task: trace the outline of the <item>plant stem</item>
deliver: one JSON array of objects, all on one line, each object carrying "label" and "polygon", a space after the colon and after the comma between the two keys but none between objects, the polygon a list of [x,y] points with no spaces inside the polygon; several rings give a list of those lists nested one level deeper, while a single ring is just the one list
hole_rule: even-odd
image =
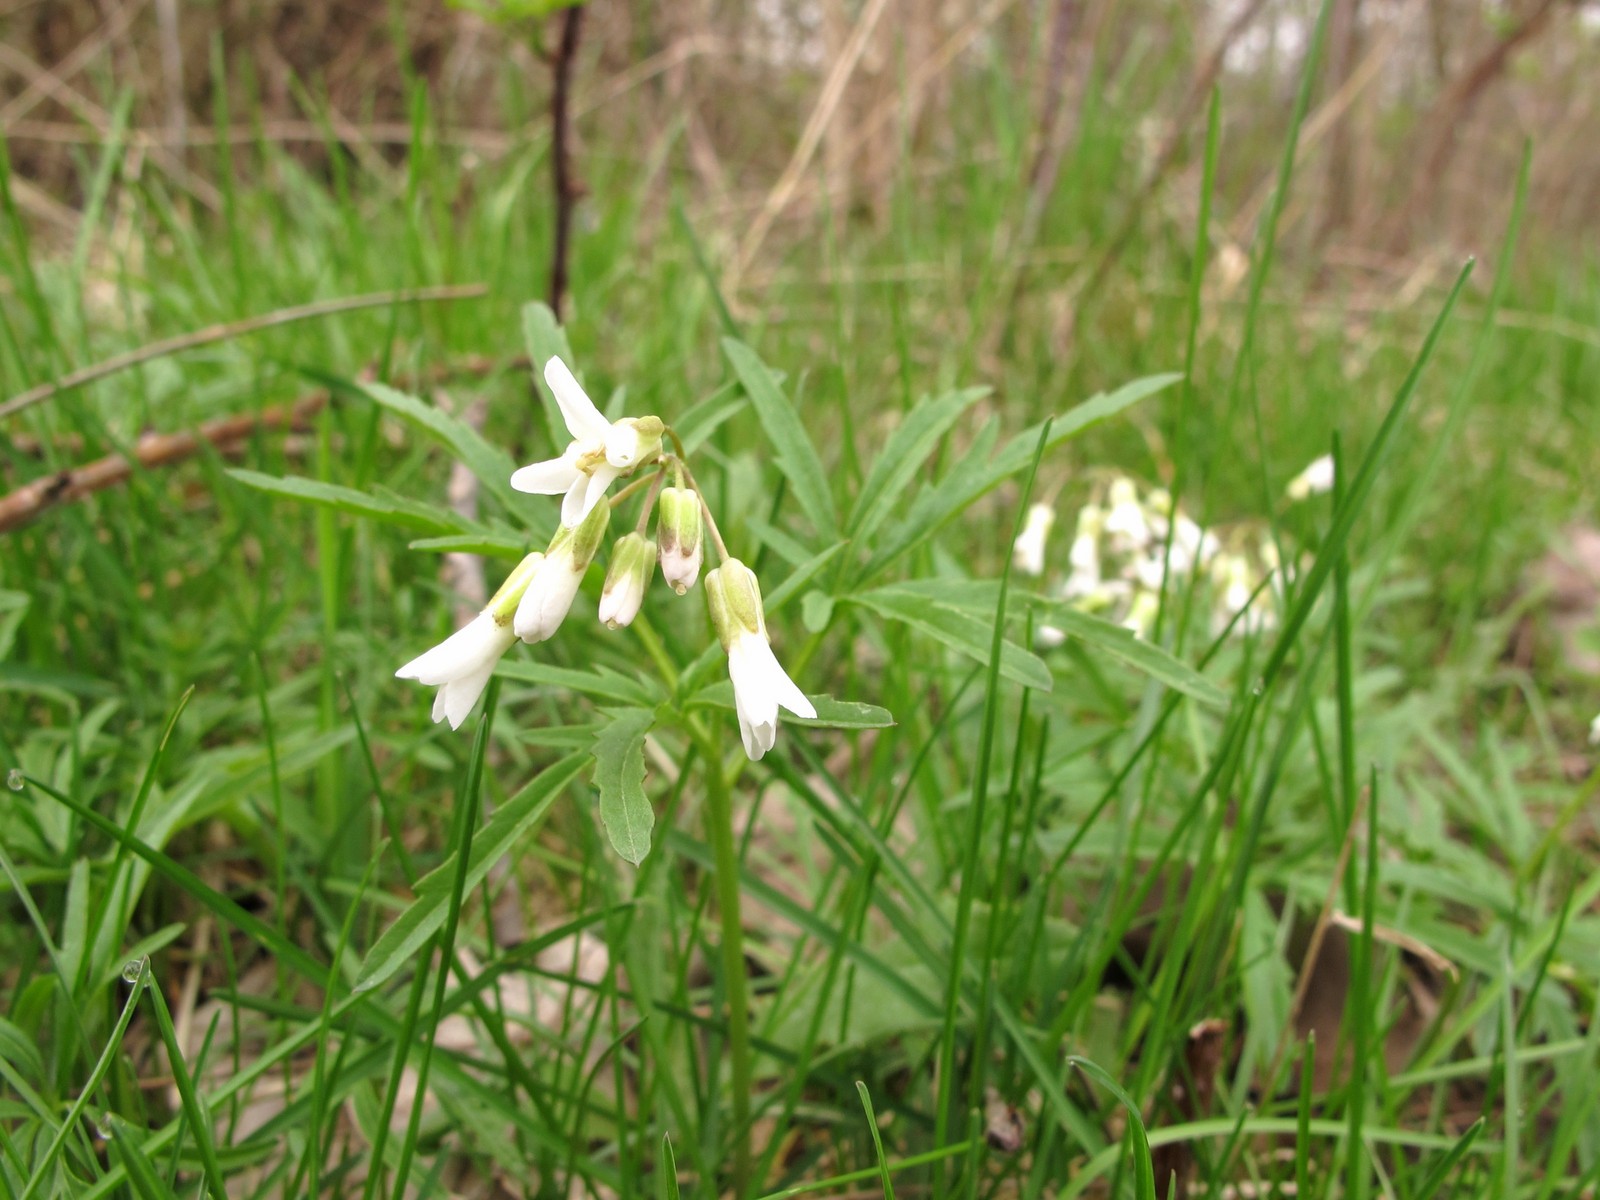
[{"label": "plant stem", "polygon": [[714,857],[714,868],[721,933],[724,986],[728,1007],[728,1032],[731,1066],[731,1092],[734,1139],[733,1196],[743,1196],[750,1172],[749,1107],[752,1077],[747,996],[740,897],[738,850],[734,834],[731,795],[721,756],[713,740],[697,722],[691,721],[691,727],[702,751],[707,797],[706,819]]}]

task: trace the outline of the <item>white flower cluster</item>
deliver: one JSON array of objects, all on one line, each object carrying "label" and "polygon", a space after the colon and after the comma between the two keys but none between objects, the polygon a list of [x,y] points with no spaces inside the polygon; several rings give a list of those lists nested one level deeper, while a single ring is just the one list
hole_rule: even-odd
[{"label": "white flower cluster", "polygon": [[[511,476],[512,487],[528,493],[563,496],[560,525],[546,551],[527,554],[476,618],[443,642],[398,669],[397,676],[438,688],[431,716],[458,729],[481,695],[498,661],[518,639],[533,644],[552,638],[569,613],[583,578],[605,538],[613,506],[638,487],[650,488],[636,529],[614,542],[598,611],[599,622],[613,630],[629,625],[640,611],[658,562],[665,582],[681,596],[700,579],[706,521],[723,564],[706,575],[705,588],[712,618],[727,655],[743,743],[750,759],[759,759],[775,742],[779,706],[802,717],[816,718],[815,708],[779,665],[769,644],[756,576],[742,562],[729,556],[683,458],[663,451],[663,438],[678,439],[656,415],[607,422],[560,358],[550,359],[543,372],[573,439],[560,457],[523,467]],[[605,494],[617,479],[654,467],[609,501]],[[655,540],[645,534],[654,512]]]},{"label": "white flower cluster", "polygon": [[[1236,631],[1254,633],[1273,627],[1276,617],[1270,585],[1279,567],[1272,540],[1242,528],[1225,531],[1222,537],[1200,528],[1162,488],[1143,490],[1133,479],[1118,474],[1094,487],[1091,498],[1077,513],[1065,571],[1056,593],[1075,607],[1119,623],[1143,638],[1151,632],[1169,574],[1174,585],[1198,575],[1210,598],[1213,632],[1219,633],[1237,618]],[[1048,539],[1057,514],[1048,504],[1034,504],[1014,547],[1014,563],[1019,571],[1036,576],[1045,575]],[[1058,645],[1066,635],[1047,624],[1039,629],[1039,640],[1046,645]]]}]

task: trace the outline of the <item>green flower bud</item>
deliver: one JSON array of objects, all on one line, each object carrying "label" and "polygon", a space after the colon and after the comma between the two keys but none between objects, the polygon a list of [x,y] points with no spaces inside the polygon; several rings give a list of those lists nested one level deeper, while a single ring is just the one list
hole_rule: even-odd
[{"label": "green flower bud", "polygon": [[702,563],[703,551],[703,523],[699,496],[693,489],[667,487],[662,489],[659,498],[657,534],[659,541],[663,578],[681,596],[696,583]]},{"label": "green flower bud", "polygon": [[614,629],[629,625],[639,612],[658,558],[656,543],[635,532],[626,535],[615,543],[599,607],[599,619],[607,628]]},{"label": "green flower bud", "polygon": [[726,651],[746,633],[760,634],[765,639],[765,626],[759,583],[754,573],[738,559],[729,559],[708,573],[705,582],[708,606],[720,641]]}]

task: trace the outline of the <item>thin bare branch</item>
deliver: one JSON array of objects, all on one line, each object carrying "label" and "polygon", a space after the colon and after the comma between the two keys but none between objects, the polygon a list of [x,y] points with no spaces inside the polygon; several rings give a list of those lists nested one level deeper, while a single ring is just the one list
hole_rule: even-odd
[{"label": "thin bare branch", "polygon": [[476,298],[487,294],[487,284],[468,284],[404,290],[336,299],[286,308],[243,320],[212,326],[143,346],[71,373],[56,382],[40,385],[12,397],[0,405],[0,419],[4,419],[55,396],[147,362],[203,346],[223,342],[266,329],[356,310],[405,303],[416,303]]},{"label": "thin bare branch", "polygon": [[326,391],[307,395],[291,405],[266,409],[260,413],[224,418],[209,422],[193,432],[144,434],[136,443],[132,458],[114,454],[81,466],[48,474],[0,498],[0,532],[8,532],[31,522],[52,506],[79,500],[97,492],[125,482],[134,472],[134,459],[142,470],[170,465],[189,459],[208,446],[226,451],[257,431],[282,429],[309,430],[311,418],[328,400]]}]

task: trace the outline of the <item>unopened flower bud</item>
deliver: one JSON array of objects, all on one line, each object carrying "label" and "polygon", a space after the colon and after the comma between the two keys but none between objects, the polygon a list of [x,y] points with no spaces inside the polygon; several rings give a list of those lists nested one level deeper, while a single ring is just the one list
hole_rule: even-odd
[{"label": "unopened flower bud", "polygon": [[680,595],[685,594],[697,581],[702,562],[702,516],[699,496],[693,489],[667,487],[662,489],[659,498],[657,534],[663,578]]},{"label": "unopened flower bud", "polygon": [[708,573],[705,585],[708,605],[715,629],[725,650],[746,634],[755,633],[765,637],[764,615],[758,579],[752,571],[738,559],[728,559],[719,567]]},{"label": "unopened flower bud", "polygon": [[542,562],[537,565],[515,613],[514,628],[516,636],[529,643],[544,641],[554,634],[569,611],[583,576],[603,540],[610,514],[610,504],[598,503],[576,527],[561,526],[553,539]]},{"label": "unopened flower bud", "polygon": [[599,619],[607,628],[614,629],[629,625],[638,614],[655,568],[657,556],[656,543],[635,532],[622,537],[613,547],[611,561],[599,606]]}]

